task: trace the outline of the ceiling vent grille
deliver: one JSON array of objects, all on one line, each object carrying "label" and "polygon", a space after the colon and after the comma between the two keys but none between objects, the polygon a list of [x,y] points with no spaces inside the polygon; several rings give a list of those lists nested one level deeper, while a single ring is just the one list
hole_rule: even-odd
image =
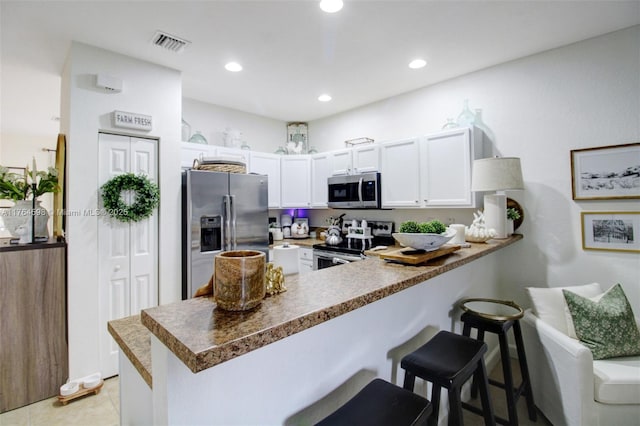
[{"label": "ceiling vent grille", "polygon": [[173,52],[180,53],[184,50],[187,45],[191,44],[191,42],[169,34],[161,31],[157,31],[154,36],[152,40],[153,44],[160,47]]}]

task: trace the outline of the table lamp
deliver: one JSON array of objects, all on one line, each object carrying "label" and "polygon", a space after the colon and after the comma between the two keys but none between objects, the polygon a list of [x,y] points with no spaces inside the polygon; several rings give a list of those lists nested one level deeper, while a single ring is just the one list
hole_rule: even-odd
[{"label": "table lamp", "polygon": [[494,194],[485,194],[484,199],[484,214],[486,227],[495,229],[496,233],[496,238],[507,238],[507,217],[506,194],[502,191],[509,190],[523,190],[524,186],[520,162],[520,158],[510,157],[496,157],[476,160],[473,161],[472,182],[472,186],[471,190],[475,192],[488,191],[498,191]]}]

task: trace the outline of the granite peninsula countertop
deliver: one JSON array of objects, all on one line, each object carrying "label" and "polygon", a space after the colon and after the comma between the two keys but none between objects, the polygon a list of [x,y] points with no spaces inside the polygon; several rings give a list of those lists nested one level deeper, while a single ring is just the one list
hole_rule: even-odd
[{"label": "granite peninsula countertop", "polygon": [[447,256],[430,261],[427,266],[407,266],[389,263],[372,256],[363,261],[325,269],[298,276],[294,275],[287,277],[285,284],[288,290],[283,293],[265,298],[257,308],[244,312],[227,312],[217,308],[212,297],[201,297],[143,310],[140,317],[135,316],[109,322],[109,331],[146,382],[151,386],[150,331],[195,373],[199,372],[279,340],[356,309],[451,270],[510,245],[523,238],[520,234],[503,240],[491,240],[487,243],[473,244],[468,248],[463,248]]}]

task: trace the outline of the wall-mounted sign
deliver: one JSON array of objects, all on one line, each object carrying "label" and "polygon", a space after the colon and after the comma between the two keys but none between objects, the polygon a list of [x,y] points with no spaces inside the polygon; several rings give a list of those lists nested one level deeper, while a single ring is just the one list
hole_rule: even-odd
[{"label": "wall-mounted sign", "polygon": [[132,129],[148,131],[152,131],[152,116],[127,112],[119,111],[113,111],[113,123],[115,127]]}]

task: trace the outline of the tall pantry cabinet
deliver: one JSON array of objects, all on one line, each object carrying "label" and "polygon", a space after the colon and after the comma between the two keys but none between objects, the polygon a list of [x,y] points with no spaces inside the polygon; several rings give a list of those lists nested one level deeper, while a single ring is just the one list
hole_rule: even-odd
[{"label": "tall pantry cabinet", "polygon": [[60,387],[68,379],[68,357],[66,315],[66,244],[54,242],[50,243],[19,245],[9,245],[3,240],[0,252],[0,413],[57,395]]}]

